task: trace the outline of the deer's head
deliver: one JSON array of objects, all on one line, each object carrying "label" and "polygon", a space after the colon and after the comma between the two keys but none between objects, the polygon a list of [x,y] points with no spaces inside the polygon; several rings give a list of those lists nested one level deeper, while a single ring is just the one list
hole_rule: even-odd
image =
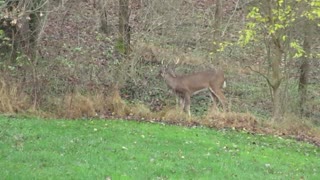
[{"label": "deer's head", "polygon": [[176,77],[176,75],[175,71],[171,68],[165,67],[166,68],[161,68],[159,72],[159,75],[163,78],[172,77]]}]

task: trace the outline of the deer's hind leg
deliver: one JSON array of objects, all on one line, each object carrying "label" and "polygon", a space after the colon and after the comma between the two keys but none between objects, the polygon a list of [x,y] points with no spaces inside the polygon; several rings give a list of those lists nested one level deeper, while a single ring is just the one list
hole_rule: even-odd
[{"label": "deer's hind leg", "polygon": [[220,102],[222,106],[224,111],[226,111],[225,105],[226,99],[224,95],[220,89],[218,88],[212,87],[214,88],[209,88],[210,91],[212,96],[213,96]]},{"label": "deer's hind leg", "polygon": [[211,92],[211,89],[210,91],[210,95],[212,102],[212,109],[214,110],[218,110],[217,104],[216,101],[218,101],[218,100],[215,94]]}]

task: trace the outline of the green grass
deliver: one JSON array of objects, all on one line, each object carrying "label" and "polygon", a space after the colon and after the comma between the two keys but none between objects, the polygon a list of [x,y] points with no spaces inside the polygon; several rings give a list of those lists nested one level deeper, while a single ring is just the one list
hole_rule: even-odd
[{"label": "green grass", "polygon": [[320,157],[319,148],[309,144],[288,139],[270,136],[256,135],[228,130],[217,130],[205,128],[190,128],[150,123],[142,123],[130,121],[112,120],[95,120],[91,121],[85,120],[70,121],[66,120],[47,120],[0,117],[0,179],[105,179],[109,176],[113,179],[207,179],[288,179],[317,179],[320,175]]}]

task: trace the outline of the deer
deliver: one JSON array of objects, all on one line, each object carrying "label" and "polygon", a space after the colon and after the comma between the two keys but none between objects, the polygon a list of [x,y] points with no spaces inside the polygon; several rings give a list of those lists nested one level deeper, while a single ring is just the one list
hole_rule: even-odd
[{"label": "deer", "polygon": [[163,78],[169,89],[171,89],[180,101],[180,105],[183,110],[188,113],[189,116],[191,116],[190,107],[190,100],[192,96],[202,91],[209,90],[212,101],[215,108],[217,108],[216,99],[220,102],[225,112],[226,108],[225,110],[226,99],[221,89],[226,87],[226,84],[223,71],[219,69],[213,69],[192,73],[193,74],[178,75],[170,68],[162,68],[160,71],[160,76]]}]

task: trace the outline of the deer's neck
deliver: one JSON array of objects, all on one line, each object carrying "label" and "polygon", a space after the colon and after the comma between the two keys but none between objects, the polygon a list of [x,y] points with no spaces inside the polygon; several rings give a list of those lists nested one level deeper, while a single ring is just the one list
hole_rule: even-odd
[{"label": "deer's neck", "polygon": [[168,75],[165,77],[165,81],[168,86],[172,89],[175,90],[177,86],[177,81],[176,83],[177,79],[178,78],[171,76],[173,75]]}]

